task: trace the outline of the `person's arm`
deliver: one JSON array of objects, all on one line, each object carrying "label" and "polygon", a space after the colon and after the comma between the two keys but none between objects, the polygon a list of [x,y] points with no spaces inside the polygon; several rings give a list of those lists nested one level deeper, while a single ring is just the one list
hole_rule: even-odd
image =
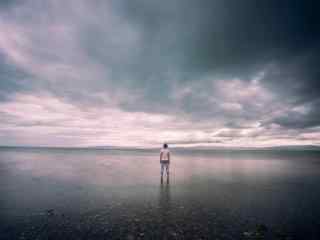
[{"label": "person's arm", "polygon": [[161,150],[160,155],[160,160],[161,162],[163,152]]},{"label": "person's arm", "polygon": [[170,164],[170,152],[168,152],[168,160]]}]

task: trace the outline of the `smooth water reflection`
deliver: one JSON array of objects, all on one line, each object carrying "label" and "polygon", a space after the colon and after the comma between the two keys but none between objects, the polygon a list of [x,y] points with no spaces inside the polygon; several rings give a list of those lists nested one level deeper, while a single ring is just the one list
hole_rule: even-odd
[{"label": "smooth water reflection", "polygon": [[158,152],[154,151],[77,150],[53,149],[0,149],[0,197],[1,219],[8,223],[15,217],[26,217],[42,212],[47,209],[56,209],[60,212],[83,216],[95,211],[102,214],[107,205],[112,211],[101,218],[113,217],[114,222],[119,216],[132,214],[133,218],[144,219],[143,225],[153,228],[155,223],[160,226],[171,226],[168,231],[178,234],[172,230],[177,224],[186,230],[180,234],[187,234],[188,229],[196,229],[189,233],[191,239],[195,231],[201,232],[205,235],[226,231],[226,225],[230,226],[230,231],[237,236],[235,229],[240,229],[244,222],[256,221],[265,223],[273,227],[282,226],[289,231],[299,234],[309,233],[311,239],[317,239],[320,214],[318,203],[320,196],[318,184],[320,180],[320,154],[313,152],[235,152],[172,150],[172,159],[170,167],[170,179],[165,175],[161,178]]},{"label": "smooth water reflection", "polygon": [[[59,181],[71,182],[107,186],[124,186],[144,184],[154,185],[158,183],[160,168],[157,152],[144,152],[141,154],[131,151],[95,151],[83,152],[84,150],[75,151],[61,150],[30,150],[26,151],[0,151],[0,157],[2,168],[7,168],[18,175],[27,175],[34,178],[46,178]],[[302,176],[319,173],[318,163],[306,160],[303,163],[296,160],[276,158],[272,156],[255,154],[244,157],[235,155],[231,156],[212,153],[211,155],[205,154],[179,154],[173,155],[173,159],[170,167],[171,171],[171,177],[174,183],[182,183],[194,177],[208,178],[223,182],[230,182],[247,179],[266,180],[278,177]]]}]

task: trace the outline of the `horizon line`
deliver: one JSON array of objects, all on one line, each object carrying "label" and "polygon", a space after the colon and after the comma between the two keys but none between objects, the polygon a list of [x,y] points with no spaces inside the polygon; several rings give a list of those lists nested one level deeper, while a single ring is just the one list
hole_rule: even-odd
[{"label": "horizon line", "polygon": [[[315,144],[301,145],[285,145],[263,146],[252,146],[248,147],[242,146],[171,146],[170,149],[188,149],[209,150],[267,150],[286,149],[291,150],[299,148],[298,150],[320,150],[320,145]],[[110,150],[156,150],[162,147],[130,146],[74,146],[44,146],[12,145],[0,145],[0,148],[32,148],[55,149],[75,149]]]}]

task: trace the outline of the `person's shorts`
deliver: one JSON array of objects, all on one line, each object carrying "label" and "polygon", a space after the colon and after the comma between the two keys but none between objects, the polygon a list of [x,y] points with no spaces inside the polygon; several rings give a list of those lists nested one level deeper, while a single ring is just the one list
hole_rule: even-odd
[{"label": "person's shorts", "polygon": [[169,160],[160,160],[160,163],[163,164],[169,164]]}]

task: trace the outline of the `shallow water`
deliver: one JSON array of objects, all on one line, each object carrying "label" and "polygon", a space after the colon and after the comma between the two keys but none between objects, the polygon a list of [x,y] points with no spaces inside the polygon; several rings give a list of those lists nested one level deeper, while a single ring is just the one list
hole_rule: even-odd
[{"label": "shallow water", "polygon": [[244,151],[172,150],[172,157],[169,179],[165,176],[161,184],[158,151],[64,149],[50,149],[0,148],[0,239],[216,239],[320,239],[320,209],[319,205],[320,193],[320,152],[284,151]]}]

